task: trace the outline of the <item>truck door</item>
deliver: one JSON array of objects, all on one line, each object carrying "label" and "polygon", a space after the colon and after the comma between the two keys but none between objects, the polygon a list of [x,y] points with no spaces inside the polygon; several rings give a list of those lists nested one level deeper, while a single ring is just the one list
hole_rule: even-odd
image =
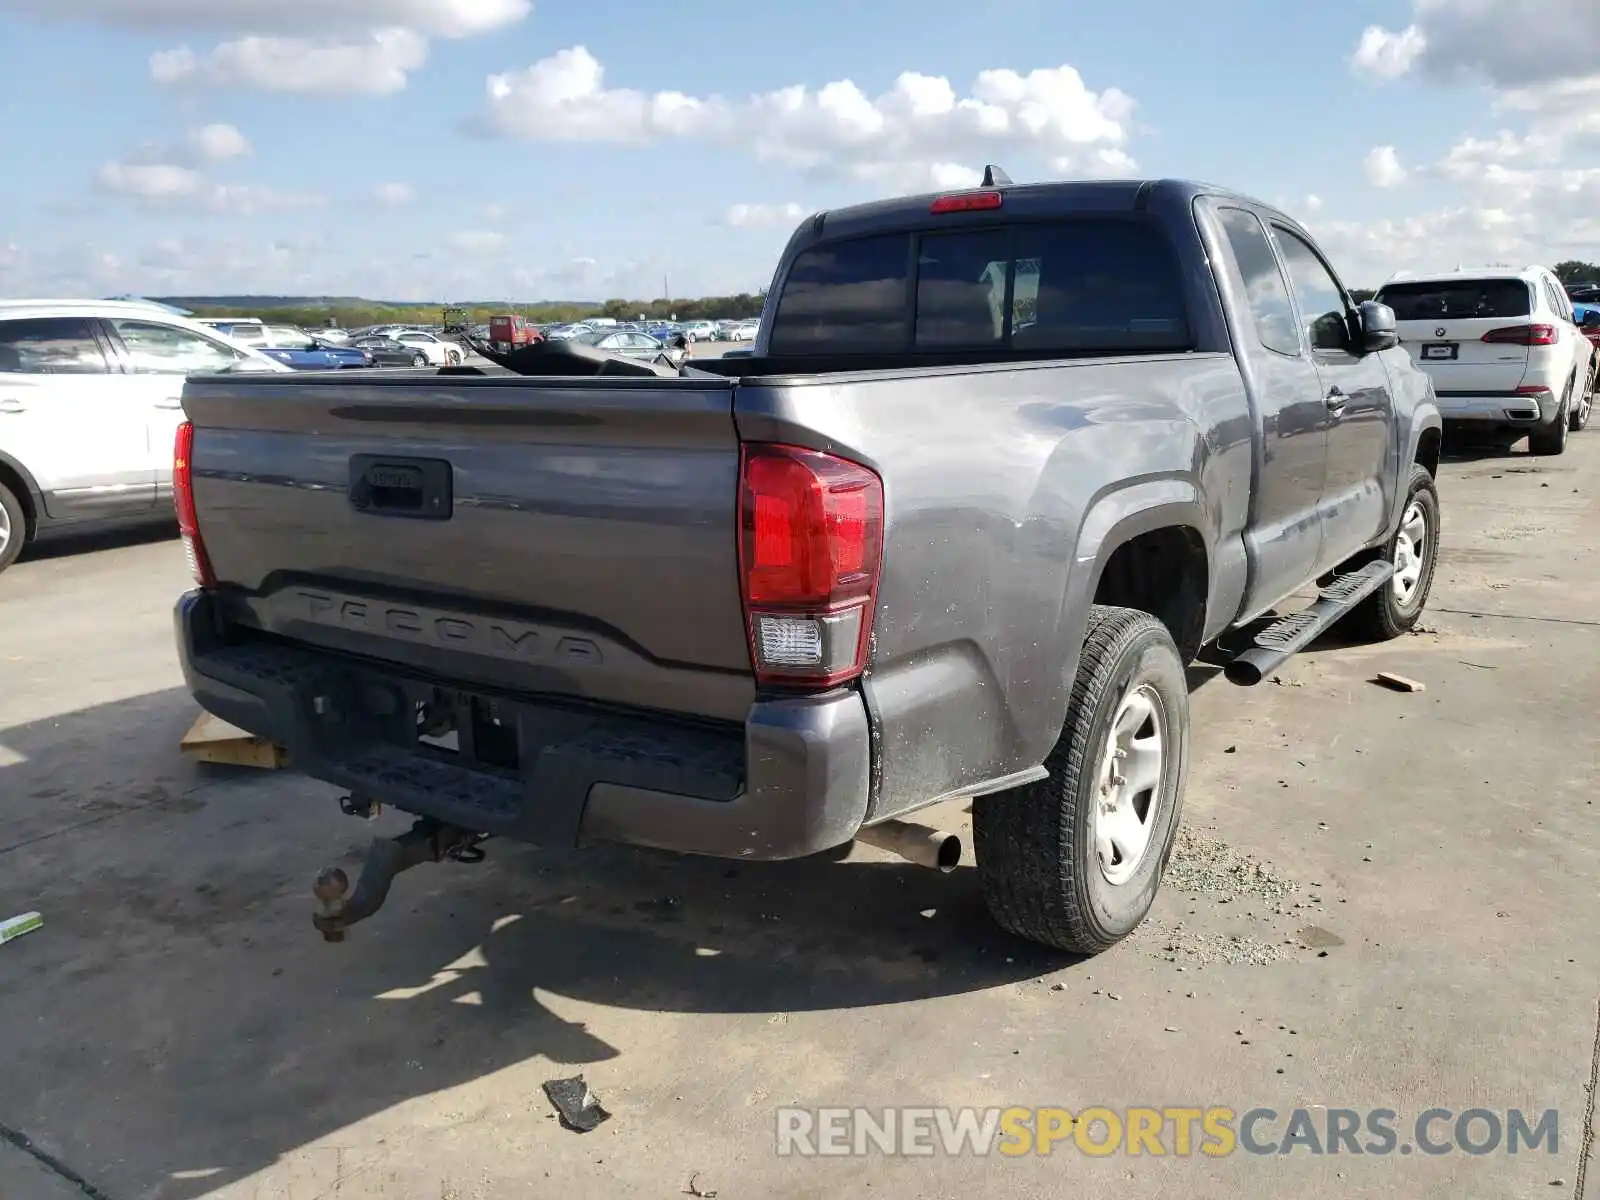
[{"label": "truck door", "polygon": [[1286,267],[1308,350],[1322,386],[1327,435],[1327,467],[1321,495],[1322,547],[1317,573],[1332,569],[1377,539],[1386,527],[1392,496],[1384,494],[1386,480],[1391,490],[1398,475],[1390,465],[1397,452],[1390,380],[1379,354],[1361,354],[1355,344],[1351,301],[1335,274],[1312,245],[1290,229],[1274,223],[1273,236]]},{"label": "truck door", "polygon": [[1322,529],[1319,508],[1324,484],[1327,450],[1327,414],[1316,366],[1302,344],[1288,286],[1261,220],[1247,209],[1202,200],[1201,211],[1209,207],[1222,232],[1227,262],[1218,261],[1219,282],[1227,282],[1235,300],[1225,307],[1240,367],[1250,396],[1255,429],[1255,479],[1252,504],[1244,535],[1251,569],[1241,616],[1258,616],[1313,577],[1321,554]]}]

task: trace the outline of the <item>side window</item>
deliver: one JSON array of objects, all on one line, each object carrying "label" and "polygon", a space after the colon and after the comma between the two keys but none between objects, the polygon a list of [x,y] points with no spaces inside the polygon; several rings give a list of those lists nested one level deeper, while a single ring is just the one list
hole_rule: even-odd
[{"label": "side window", "polygon": [[19,374],[108,374],[109,368],[90,321],[83,318],[34,318],[0,321],[0,373]]},{"label": "side window", "polygon": [[1245,285],[1247,298],[1260,343],[1269,350],[1286,355],[1299,355],[1301,345],[1286,282],[1260,221],[1250,211],[1234,208],[1220,208],[1218,214]]},{"label": "side window", "polygon": [[1562,291],[1547,279],[1545,285],[1547,296],[1552,307],[1553,315],[1564,322],[1571,323],[1573,314],[1571,302],[1565,300]]},{"label": "side window", "polygon": [[1015,225],[1012,346],[1021,351],[1169,353],[1192,348],[1183,276],[1171,246],[1153,223],[1141,220],[1088,218]]},{"label": "side window", "polygon": [[1008,229],[925,235],[921,238],[916,290],[915,345],[918,350],[999,345],[1004,333],[1006,280],[1011,256],[1011,233]]},{"label": "side window", "polygon": [[1307,338],[1313,349],[1327,351],[1348,351],[1350,346],[1349,303],[1344,290],[1309,244],[1289,230],[1276,225],[1275,232],[1287,265],[1295,297],[1299,302],[1306,326]]},{"label": "side window", "polygon": [[776,311],[770,336],[770,353],[781,356],[826,353],[864,353],[905,350],[909,338],[908,265],[910,249],[908,234],[895,234],[854,239],[812,248],[798,255],[789,270]]},{"label": "side window", "polygon": [[113,320],[113,325],[127,348],[134,370],[139,373],[184,375],[226,370],[243,357],[229,348],[191,331],[159,323],[133,320]]}]

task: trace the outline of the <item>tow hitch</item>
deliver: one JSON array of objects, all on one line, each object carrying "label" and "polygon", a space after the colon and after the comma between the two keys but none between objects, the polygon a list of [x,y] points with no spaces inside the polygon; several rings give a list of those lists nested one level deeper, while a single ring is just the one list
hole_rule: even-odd
[{"label": "tow hitch", "polygon": [[[312,916],[314,924],[326,942],[343,942],[348,927],[373,915],[383,906],[396,875],[417,865],[450,860],[465,863],[481,863],[486,856],[480,845],[485,835],[425,818],[417,820],[408,832],[393,838],[373,838],[352,895],[347,874],[337,866],[324,869],[317,878],[313,891],[322,908]],[[376,808],[376,803],[351,798],[350,805]]]}]

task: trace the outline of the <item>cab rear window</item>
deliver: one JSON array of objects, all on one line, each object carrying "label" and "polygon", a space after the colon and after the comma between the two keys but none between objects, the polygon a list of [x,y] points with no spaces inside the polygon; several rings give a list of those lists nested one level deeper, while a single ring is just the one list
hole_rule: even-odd
[{"label": "cab rear window", "polygon": [[769,351],[776,355],[972,350],[1025,353],[1166,353],[1192,348],[1179,263],[1158,227],[1144,219],[1079,218],[935,232],[888,234],[818,245],[798,254],[788,273],[773,322]]},{"label": "cab rear window", "polygon": [[1393,309],[1397,320],[1500,319],[1530,316],[1532,310],[1531,293],[1528,285],[1520,279],[1490,278],[1474,280],[1451,280],[1447,282],[1405,282],[1385,285],[1374,298]]}]

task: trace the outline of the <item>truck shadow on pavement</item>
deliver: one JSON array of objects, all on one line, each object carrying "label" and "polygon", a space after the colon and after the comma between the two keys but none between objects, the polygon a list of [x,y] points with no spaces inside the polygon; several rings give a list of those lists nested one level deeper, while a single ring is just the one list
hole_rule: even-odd
[{"label": "truck shadow on pavement", "polygon": [[[989,923],[970,867],[945,876],[903,863],[814,860],[752,866],[609,848],[560,853],[489,842],[487,863],[422,867],[399,877],[387,907],[339,945],[325,945],[311,927],[311,879],[328,862],[357,863],[370,833],[398,833],[406,818],[383,816],[372,828],[338,813],[333,790],[286,772],[224,772],[187,763],[176,748],[195,712],[184,689],[172,689],[0,731],[0,915],[38,908],[44,928],[0,949],[0,1057],[16,1085],[0,1090],[0,1132],[23,1136],[111,1197],[193,1198],[268,1167],[293,1151],[400,1104],[535,1060],[518,1095],[530,1121],[549,1115],[536,1081],[634,1054],[631,1038],[646,1038],[630,1070],[642,1072],[666,1034],[647,1014],[770,1014],[859,1008],[969,992],[1026,981],[1073,961],[1009,938]],[[603,1030],[552,1012],[539,993],[601,1021]]]}]

